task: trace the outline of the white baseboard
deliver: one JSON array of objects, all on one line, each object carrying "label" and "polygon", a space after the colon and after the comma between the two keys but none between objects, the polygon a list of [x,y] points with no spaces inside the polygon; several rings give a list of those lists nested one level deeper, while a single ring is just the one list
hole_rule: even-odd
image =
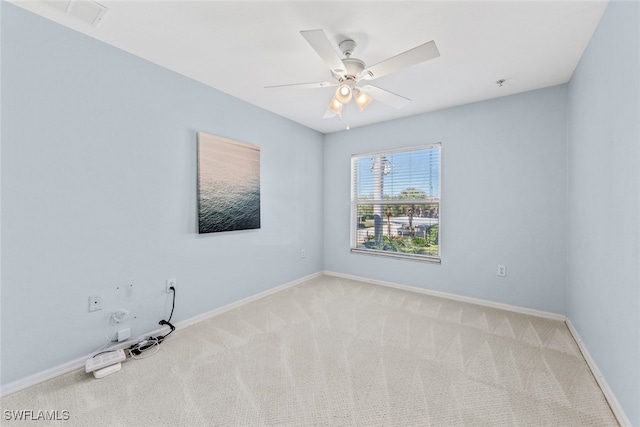
[{"label": "white baseboard", "polygon": [[0,395],[3,397],[24,389],[36,384],[38,384],[56,377],[63,374],[76,370],[84,366],[88,356],[84,356],[82,357],[55,367],[37,373],[23,379],[12,382],[2,386]]},{"label": "white baseboard", "polygon": [[404,285],[345,274],[328,271],[323,271],[326,275],[365,282],[388,287],[406,290],[427,295],[433,296],[495,308],[560,321],[564,321],[576,342],[587,364],[591,370],[613,413],[621,427],[632,427],[632,425],[593,359],[590,355],[578,333],[568,318],[564,315],[532,309],[468,297]]},{"label": "white baseboard", "polygon": [[[87,359],[94,354],[91,353],[55,367],[42,371],[27,377],[2,386],[0,390],[0,396],[5,396],[79,369],[84,368]],[[223,313],[230,310],[268,296],[299,284],[303,282],[322,275],[322,272],[318,272],[284,284],[210,311],[176,323],[175,326],[177,330],[193,325]],[[149,336],[154,336],[167,331],[166,326],[146,333],[133,339],[122,342],[108,349],[112,350],[128,348],[133,344]]]},{"label": "white baseboard", "polygon": [[[85,364],[88,358],[92,357],[95,353],[91,353],[65,363],[37,373],[20,380],[15,381],[2,386],[0,392],[0,396],[3,397],[54,378],[85,367]],[[124,349],[129,347],[133,344],[151,335],[156,335],[166,330],[158,327],[158,329],[132,339],[118,343],[107,349],[111,350]]]},{"label": "white baseboard", "polygon": [[[360,281],[458,301],[470,303],[565,322],[573,336],[615,416],[622,427],[632,427],[630,422],[609,386],[585,346],[577,331],[568,318],[564,315],[474,298],[438,291],[428,290],[412,286],[404,285],[329,271],[315,273],[262,292],[224,306],[179,322],[175,324],[177,330],[199,323],[233,309],[292,287],[310,279],[325,275]],[[93,354],[88,354],[79,358],[3,386],[0,391],[0,396],[5,396],[84,367],[86,360]],[[112,347],[111,349],[126,348],[146,337],[156,335],[162,332],[167,328],[160,328]]]},{"label": "white baseboard", "polygon": [[463,302],[470,303],[493,308],[549,319],[561,321],[566,321],[565,315],[517,306],[464,296],[439,291],[429,290],[408,285],[404,285],[345,274],[328,271],[323,271],[326,275],[361,281],[378,285],[400,289],[423,294]]},{"label": "white baseboard", "polygon": [[181,329],[198,323],[221,314],[228,311],[249,303],[263,298],[299,284],[303,282],[323,275],[323,272],[318,272],[262,292],[243,299],[210,311],[179,322],[175,324],[177,329]]},{"label": "white baseboard", "polygon": [[632,425],[605,379],[594,360],[589,353],[585,345],[574,326],[568,318],[566,323],[583,356],[592,372],[610,407],[619,424],[623,427],[632,427]]}]

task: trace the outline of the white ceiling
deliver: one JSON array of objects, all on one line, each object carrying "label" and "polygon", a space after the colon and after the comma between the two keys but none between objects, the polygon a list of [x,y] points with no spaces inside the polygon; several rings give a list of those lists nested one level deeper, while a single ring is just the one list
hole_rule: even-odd
[{"label": "white ceiling", "polygon": [[[33,0],[11,2],[52,20],[318,131],[326,133],[512,94],[565,83],[569,80],[609,1],[387,1],[295,1],[98,1],[109,9],[97,27],[67,15],[49,4]],[[298,88],[268,89],[264,86],[333,80],[327,67],[299,32],[321,28],[335,45],[347,37],[358,43],[352,57],[362,59],[369,66],[431,40],[436,42],[442,56],[369,82],[411,99],[408,105],[399,110],[375,101],[363,113],[352,103],[346,106],[341,120],[322,118],[335,88],[302,89]],[[497,79],[506,79],[502,88],[495,83]]]}]

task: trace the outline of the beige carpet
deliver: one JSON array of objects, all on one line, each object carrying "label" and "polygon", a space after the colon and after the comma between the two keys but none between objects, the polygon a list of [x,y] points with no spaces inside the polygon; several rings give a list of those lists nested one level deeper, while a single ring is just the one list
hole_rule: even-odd
[{"label": "beige carpet", "polygon": [[302,425],[343,426],[458,426],[614,426],[618,424],[564,323],[324,275],[172,334],[155,356],[142,360],[127,360],[120,372],[98,381],[81,370],[2,398],[3,425],[48,425],[44,422],[5,422],[4,411],[21,409],[69,411],[70,420],[50,423],[54,425],[118,426]]}]

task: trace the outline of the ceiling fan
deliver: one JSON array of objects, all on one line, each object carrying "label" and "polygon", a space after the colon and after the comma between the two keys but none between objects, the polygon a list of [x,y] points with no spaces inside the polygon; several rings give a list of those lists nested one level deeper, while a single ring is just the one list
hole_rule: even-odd
[{"label": "ceiling fan", "polygon": [[344,40],[338,45],[345,58],[341,59],[322,29],[313,30],[299,31],[328,67],[335,82],[323,82],[305,83],[270,86],[265,88],[297,87],[302,88],[320,88],[334,86],[338,86],[334,96],[328,106],[324,118],[337,116],[341,117],[343,106],[353,99],[362,112],[374,99],[396,108],[401,108],[408,103],[410,99],[369,84],[360,84],[408,67],[440,56],[439,52],[434,41],[430,41],[378,63],[368,68],[362,60],[350,57],[357,44],[351,39]]}]

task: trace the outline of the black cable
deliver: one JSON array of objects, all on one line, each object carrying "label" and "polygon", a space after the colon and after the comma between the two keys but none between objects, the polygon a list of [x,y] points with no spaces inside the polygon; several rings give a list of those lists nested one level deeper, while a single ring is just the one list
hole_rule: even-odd
[{"label": "black cable", "polygon": [[168,321],[162,320],[158,323],[161,325],[168,325],[171,329],[168,333],[163,336],[159,336],[157,337],[158,341],[158,343],[160,343],[169,335],[175,330],[175,326],[170,323],[175,308],[175,304],[176,292],[175,287],[169,287],[171,288],[169,289],[173,291],[173,297],[172,308],[169,319]]},{"label": "black cable", "polygon": [[95,354],[90,358],[93,358],[98,357],[96,356],[106,353],[108,353],[113,352],[118,350],[116,349],[112,349],[114,350],[105,350]]},{"label": "black cable", "polygon": [[171,286],[170,289],[171,290],[173,291],[173,299],[172,308],[169,319],[167,322],[168,323],[170,322],[174,311],[175,305],[176,292],[175,287]]},{"label": "black cable", "polygon": [[161,325],[166,325],[170,327],[170,331],[164,335],[160,335],[156,337],[150,337],[144,341],[143,340],[144,344],[138,343],[131,346],[129,350],[134,355],[139,355],[146,350],[160,344],[167,337],[175,330],[175,326],[172,324],[170,322],[172,318],[175,307],[176,292],[175,287],[171,286],[169,289],[173,292],[172,309],[170,315],[169,320],[162,320],[158,323]]}]

